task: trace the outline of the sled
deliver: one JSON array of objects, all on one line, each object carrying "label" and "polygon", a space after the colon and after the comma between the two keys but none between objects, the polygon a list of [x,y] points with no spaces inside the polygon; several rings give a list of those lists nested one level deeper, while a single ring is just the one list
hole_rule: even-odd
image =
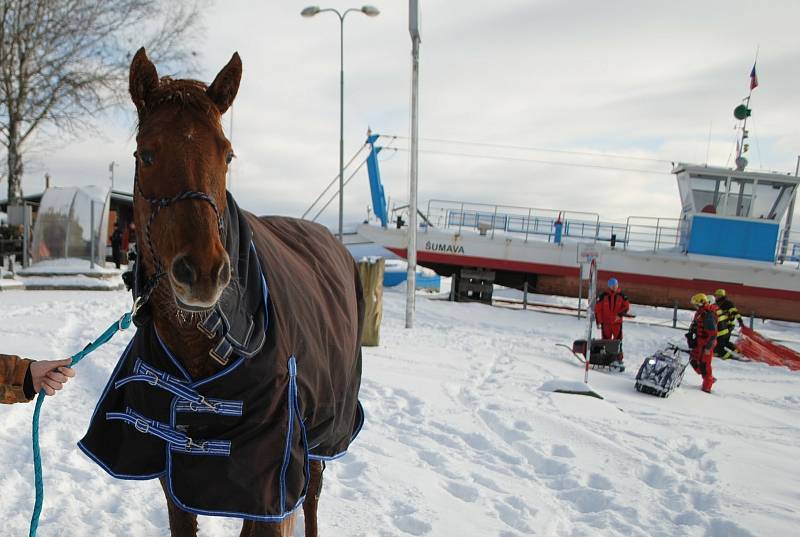
[{"label": "sled", "polygon": [[[619,357],[622,352],[622,340],[596,339],[591,339],[591,346],[588,361],[590,366],[594,368],[606,368],[610,370],[622,372],[625,368],[619,361]],[[583,362],[586,363],[587,348],[585,339],[574,340],[571,350],[571,352]]]},{"label": "sled", "polygon": [[637,373],[635,387],[637,391],[659,397],[666,398],[681,384],[687,366],[689,361],[682,356],[682,352],[689,352],[674,345],[670,345],[663,350],[658,351],[644,360]]}]

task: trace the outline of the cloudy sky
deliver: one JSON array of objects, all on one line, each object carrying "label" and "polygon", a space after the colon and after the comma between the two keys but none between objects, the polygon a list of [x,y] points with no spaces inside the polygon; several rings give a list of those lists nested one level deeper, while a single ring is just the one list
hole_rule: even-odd
[{"label": "cloudy sky", "polygon": [[[759,86],[752,96],[750,168],[793,173],[800,148],[800,98],[800,3],[791,0],[762,2],[681,0],[668,2],[532,0],[421,0],[420,159],[420,203],[433,198],[598,212],[608,221],[632,215],[677,217],[680,207],[669,160],[731,166],[735,135],[732,110],[746,95],[757,46]],[[197,42],[201,69],[191,75],[209,83],[235,50],[243,57],[244,74],[233,112],[233,133],[228,112],[223,121],[237,153],[231,189],[242,206],[257,213],[300,216],[337,173],[339,121],[339,23],[334,14],[324,13],[308,19],[299,16],[305,0],[257,1],[232,0],[215,2],[204,15],[205,35]],[[408,199],[408,151],[411,60],[407,0],[371,0],[382,12],[376,19],[352,12],[345,20],[345,160],[362,145],[367,130],[400,137],[392,145],[402,151],[382,153],[381,166],[387,196],[397,204]],[[26,193],[40,191],[46,171],[57,185],[100,184],[108,180],[108,163],[116,161],[116,188],[131,191],[133,168],[133,106],[126,112],[97,118],[104,139],[84,139],[39,150],[27,165],[23,188]],[[345,189],[345,222],[363,220],[370,202],[365,169]],[[321,218],[322,223],[336,225],[336,203]],[[333,0],[320,6],[343,9],[360,4]],[[636,159],[545,151],[540,149],[620,155]]]}]

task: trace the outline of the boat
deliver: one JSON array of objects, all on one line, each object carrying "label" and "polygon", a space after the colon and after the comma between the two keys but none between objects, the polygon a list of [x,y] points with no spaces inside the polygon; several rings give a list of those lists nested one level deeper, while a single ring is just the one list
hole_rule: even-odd
[{"label": "boat", "polygon": [[[559,209],[507,206],[455,200],[430,200],[421,215],[416,244],[417,262],[443,276],[453,276],[452,293],[455,300],[491,296],[492,283],[536,293],[576,297],[587,296],[588,258],[596,259],[600,281],[616,276],[631,301],[644,305],[688,307],[688,298],[698,292],[711,293],[723,287],[744,316],[800,322],[800,238],[791,231],[791,216],[799,180],[796,175],[747,171],[737,158],[737,169],[680,163],[673,166],[682,208],[679,217],[630,216],[624,223],[604,222],[597,213]],[[371,135],[367,141],[372,147],[368,169],[373,190],[373,202],[380,224],[366,223],[356,228],[359,236],[380,245],[403,258],[407,257],[409,228],[400,220],[393,219],[380,199],[383,194],[377,165],[378,135]]]}]

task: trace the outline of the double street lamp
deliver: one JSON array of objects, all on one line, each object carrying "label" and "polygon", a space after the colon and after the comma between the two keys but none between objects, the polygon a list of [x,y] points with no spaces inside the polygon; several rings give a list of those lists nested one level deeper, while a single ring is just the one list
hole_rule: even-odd
[{"label": "double street lamp", "polygon": [[331,12],[336,14],[340,20],[340,128],[339,151],[339,218],[338,235],[340,242],[343,238],[343,190],[344,186],[343,175],[343,88],[344,81],[343,66],[343,27],[345,16],[351,12],[360,12],[370,17],[378,16],[380,12],[375,6],[365,5],[360,8],[351,8],[346,10],[342,13],[335,9],[331,8],[320,9],[320,6],[310,6],[305,8],[301,11],[301,15],[308,18],[324,12]]}]

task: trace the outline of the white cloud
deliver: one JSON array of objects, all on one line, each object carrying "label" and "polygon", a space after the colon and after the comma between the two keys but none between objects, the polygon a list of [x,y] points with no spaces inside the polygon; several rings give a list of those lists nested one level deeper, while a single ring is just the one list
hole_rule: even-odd
[{"label": "white cloud", "polygon": [[[751,166],[793,172],[800,135],[793,121],[800,113],[795,91],[800,83],[798,65],[800,3],[772,2],[757,6],[743,1],[644,3],[640,1],[599,2],[432,0],[422,2],[421,91],[421,137],[588,151],[697,162],[725,165],[734,140],[732,109],[746,94],[756,45],[760,46],[758,88],[753,92]],[[200,79],[210,81],[236,49],[243,58],[244,76],[234,110],[233,142],[236,151],[233,190],[241,205],[255,212],[299,216],[337,172],[339,125],[339,22],[328,12],[307,20],[298,16],[306,1],[258,2],[218,2],[205,16],[207,35],[203,41]],[[680,207],[672,176],[548,165],[520,160],[492,160],[422,153],[420,165],[420,204],[433,197],[597,212],[609,220],[643,213],[675,217]],[[407,28],[408,4],[402,0],[371,0],[383,12],[375,19],[352,12],[345,21],[345,159],[362,144],[368,126],[380,133],[408,136],[410,96],[410,41]],[[114,117],[100,122],[107,141],[85,140],[38,153],[24,181],[25,192],[38,191],[46,169],[58,184],[88,184],[106,180],[109,161],[118,161],[117,185],[131,187],[133,143],[130,136],[131,113],[127,123]],[[489,155],[667,171],[669,164],[493,149]],[[388,194],[394,201],[407,198],[408,153],[382,156],[382,171]],[[370,202],[365,170],[346,190],[346,221],[362,219]],[[473,146],[448,146],[449,151],[488,154]],[[337,220],[334,202],[322,221],[331,225]],[[352,4],[336,0],[323,5],[345,9]],[[423,140],[422,149],[440,149],[444,146]]]}]

